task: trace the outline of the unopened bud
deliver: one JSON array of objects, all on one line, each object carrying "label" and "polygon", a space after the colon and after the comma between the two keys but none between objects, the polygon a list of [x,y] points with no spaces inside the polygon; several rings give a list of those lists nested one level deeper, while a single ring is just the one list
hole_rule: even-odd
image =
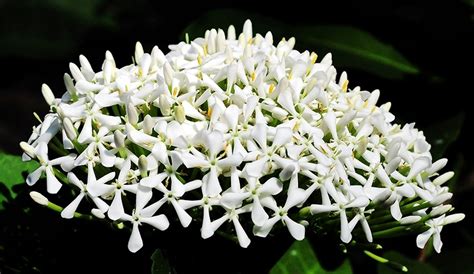
[{"label": "unopened bud", "polygon": [[434,208],[433,209],[430,213],[431,216],[434,217],[442,215],[448,212],[452,209],[452,205],[448,204],[446,205],[441,205]]},{"label": "unopened bud", "polygon": [[29,156],[32,158],[35,158],[36,156],[35,150],[32,146],[25,142],[20,142],[20,146],[23,151]]},{"label": "unopened bud", "polygon": [[151,135],[153,130],[154,124],[155,126],[153,119],[150,115],[146,115],[143,121],[143,132],[148,135]]},{"label": "unopened bud", "polygon": [[176,119],[179,123],[183,123],[185,120],[185,112],[183,106],[179,105],[174,108],[175,117]]},{"label": "unopened bud", "polygon": [[49,202],[47,198],[45,196],[40,193],[35,191],[32,191],[28,194],[30,194],[30,196],[33,200],[35,202],[41,205],[46,206],[47,206]]},{"label": "unopened bud", "polygon": [[433,206],[437,206],[443,203],[452,198],[453,194],[451,193],[444,193],[439,195],[430,201],[430,204]]},{"label": "unopened bud", "polygon": [[94,208],[91,210],[91,214],[97,218],[99,219],[103,219],[105,218],[105,214],[103,212],[96,208]]},{"label": "unopened bud", "polygon": [[139,119],[137,109],[132,105],[134,104],[131,103],[127,104],[126,109],[128,120],[129,123],[133,125],[135,125],[137,124]]},{"label": "unopened bud", "polygon": [[42,84],[42,89],[41,87],[42,93],[42,94],[45,100],[48,105],[53,105],[55,100],[55,97],[52,91],[47,84]]},{"label": "unopened bud", "polygon": [[437,178],[433,180],[433,184],[437,185],[441,185],[450,180],[455,174],[454,172],[450,171],[451,172],[447,172],[437,177]]},{"label": "unopened bud", "polygon": [[408,216],[401,218],[399,222],[401,223],[399,224],[405,225],[412,224],[417,222],[421,220],[422,218],[420,216],[416,216],[412,215],[414,216]]},{"label": "unopened bud", "polygon": [[140,42],[136,42],[135,49],[135,56],[134,54],[135,62],[136,62],[140,61],[144,53],[144,51],[141,43]]},{"label": "unopened bud", "polygon": [[121,132],[118,130],[117,129],[114,133],[114,141],[115,145],[117,148],[121,148],[125,147],[125,135]]},{"label": "unopened bud", "polygon": [[140,155],[138,165],[140,173],[142,177],[146,177],[149,175],[147,174],[148,168],[148,161],[146,156],[144,155]]},{"label": "unopened bud", "polygon": [[63,126],[67,136],[70,140],[75,140],[77,137],[77,131],[72,122],[70,118],[67,117],[63,119]]}]

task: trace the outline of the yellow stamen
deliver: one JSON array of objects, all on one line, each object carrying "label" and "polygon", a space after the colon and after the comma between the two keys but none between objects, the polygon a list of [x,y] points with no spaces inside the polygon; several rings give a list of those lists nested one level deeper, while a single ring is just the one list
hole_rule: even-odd
[{"label": "yellow stamen", "polygon": [[314,64],[316,63],[318,56],[315,52],[312,52],[310,56],[311,58],[311,63]]},{"label": "yellow stamen", "polygon": [[251,76],[251,80],[254,81],[255,81],[256,76],[255,72],[252,72]]},{"label": "yellow stamen", "polygon": [[349,82],[348,80],[345,80],[343,84],[342,85],[342,91],[345,92],[347,91]]},{"label": "yellow stamen", "polygon": [[269,87],[269,94],[272,94],[275,89],[275,86],[272,82]]}]

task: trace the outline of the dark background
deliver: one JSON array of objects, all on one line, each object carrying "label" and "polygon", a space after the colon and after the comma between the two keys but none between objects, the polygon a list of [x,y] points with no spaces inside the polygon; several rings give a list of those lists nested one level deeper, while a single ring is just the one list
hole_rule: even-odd
[{"label": "dark background", "polygon": [[[391,45],[421,70],[418,75],[407,75],[401,79],[387,79],[359,70],[338,66],[338,56],[333,56],[334,63],[339,72],[347,68],[351,87],[358,85],[367,90],[381,89],[381,102],[392,101],[392,112],[403,122],[416,122],[419,128],[424,129],[454,117],[464,117],[459,139],[450,146],[446,154],[450,161],[450,167],[458,170],[459,177],[453,188],[455,195],[454,203],[458,210],[467,214],[466,220],[457,228],[447,228],[443,235],[446,250],[459,250],[472,240],[473,223],[471,202],[474,185],[473,136],[470,129],[473,121],[472,109],[473,75],[472,63],[474,8],[471,0],[432,1],[319,1],[301,2],[293,1],[279,2],[275,1],[257,6],[256,1],[199,1],[195,6],[181,1],[117,1],[85,0],[81,1],[41,0],[4,1],[0,2],[0,63],[2,67],[0,93],[0,150],[15,154],[21,153],[17,143],[28,138],[32,126],[37,123],[31,113],[36,112],[42,117],[48,110],[40,91],[41,83],[47,83],[58,97],[64,92],[62,76],[68,69],[68,62],[78,62],[78,54],[84,54],[98,71],[106,50],[111,50],[119,67],[131,63],[135,41],[141,41],[146,51],[150,51],[153,45],[157,45],[166,53],[168,44],[173,44],[184,39],[182,32],[189,24],[209,11],[222,8],[238,9],[250,15],[257,14],[274,19],[289,25],[348,25],[367,31],[383,42]],[[388,243],[415,258],[419,255],[413,238],[409,238],[409,247]],[[38,268],[48,274],[61,259],[52,259],[53,263],[49,262],[38,263]],[[125,253],[125,241],[120,241],[117,258],[142,261]],[[445,133],[451,129],[447,126],[436,129],[432,138]],[[236,18],[238,32],[246,18]],[[73,226],[60,227],[68,232]],[[55,256],[62,256],[57,252],[49,251]],[[299,48],[297,39],[296,48],[303,51],[307,48]],[[61,222],[56,218],[49,218],[53,222]],[[13,265],[26,264],[13,261]],[[270,24],[266,29],[273,30]]]}]

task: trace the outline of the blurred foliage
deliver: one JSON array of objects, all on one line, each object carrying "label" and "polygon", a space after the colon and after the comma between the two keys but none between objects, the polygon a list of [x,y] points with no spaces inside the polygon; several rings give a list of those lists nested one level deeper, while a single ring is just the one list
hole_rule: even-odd
[{"label": "blurred foliage", "polygon": [[273,19],[256,14],[251,14],[236,10],[222,9],[224,10],[214,10],[204,15],[189,25],[183,32],[182,38],[186,32],[193,38],[201,36],[208,28],[223,28],[225,31],[231,23],[239,30],[243,24],[242,19],[247,18],[251,19],[255,30],[263,34],[270,30],[273,34],[276,41],[288,35],[295,36],[297,43],[296,48],[311,49],[321,55],[331,52],[337,66],[343,66],[349,68],[356,68],[376,75],[385,78],[400,78],[405,74],[418,74],[419,70],[391,46],[382,42],[366,31],[350,26],[325,25],[309,26],[302,26],[288,25]]},{"label": "blurred foliage", "polygon": [[37,168],[38,168],[39,164],[33,161],[27,162],[23,162],[20,156],[16,156],[7,154],[0,152],[0,209],[4,208],[3,207],[3,202],[7,199],[13,199],[17,196],[12,190],[11,192],[12,187],[17,184],[24,183],[25,181],[22,175],[23,172],[31,172]]},{"label": "blurred foliage", "polygon": [[153,253],[151,257],[152,262],[151,273],[152,274],[167,274],[176,273],[172,269],[170,265],[168,260],[160,249],[156,249]]},{"label": "blurred foliage", "polygon": [[[386,258],[392,261],[402,264],[408,268],[408,273],[413,274],[442,274],[429,264],[421,262],[407,257],[395,251],[389,251],[384,254],[384,258]],[[393,269],[384,264],[378,264],[378,274],[399,274],[400,272]]]},{"label": "blurred foliage", "polygon": [[346,260],[336,269],[332,271],[327,271],[321,266],[311,245],[307,239],[301,241],[296,241],[292,244],[288,250],[272,269],[269,274],[290,274],[295,273],[318,274],[351,274],[352,272],[351,266],[348,260]]},{"label": "blurred foliage", "polygon": [[18,56],[36,59],[58,58],[74,52],[77,41],[83,40],[83,36],[86,35],[91,28],[107,29],[116,28],[116,23],[113,11],[105,8],[106,1],[102,0],[24,0],[20,1],[4,1],[0,2],[0,41],[1,48],[0,53],[0,57],[14,57]]}]

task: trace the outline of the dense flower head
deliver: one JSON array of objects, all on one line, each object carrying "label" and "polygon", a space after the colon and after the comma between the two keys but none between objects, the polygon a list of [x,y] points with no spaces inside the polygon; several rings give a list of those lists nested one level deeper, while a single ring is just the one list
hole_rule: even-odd
[{"label": "dense flower head", "polygon": [[[63,218],[73,218],[80,203],[87,197],[92,215],[117,223],[122,222],[133,229],[127,247],[134,253],[144,245],[138,228],[145,224],[163,231],[177,225],[189,226],[191,222],[201,222],[201,236],[207,239],[219,231],[235,234],[241,247],[247,247],[251,241],[251,235],[264,237],[284,226],[296,240],[303,240],[307,228],[318,232],[336,226],[342,242],[349,243],[353,237],[372,242],[374,238],[390,236],[393,226],[404,232],[420,232],[416,244],[422,248],[433,234],[436,251],[441,249],[440,231],[443,225],[463,220],[464,214],[449,214],[453,207],[443,204],[453,196],[443,184],[453,176],[453,172],[439,173],[448,161],[444,159],[434,161],[423,133],[412,124],[398,125],[388,103],[378,106],[379,90],[369,92],[357,87],[350,88],[346,72],[338,75],[329,53],[319,61],[317,53],[294,50],[295,39],[282,40],[275,45],[270,31],[265,36],[253,34],[251,22],[246,20],[242,33],[237,34],[232,25],[227,31],[211,29],[201,38],[169,46],[170,51],[165,55],[156,45],[148,54],[137,42],[132,64],[120,68],[108,50],[100,70],[96,72],[84,56],[80,55],[80,66],[70,63],[70,73],[64,76],[66,92],[56,99],[48,85],[43,85],[42,92],[51,110],[34,129],[29,141],[21,143],[24,160],[34,159],[42,165],[28,176],[27,183],[31,185],[37,182],[44,172],[46,176],[46,190],[51,195],[70,187],[78,196],[60,212]],[[51,203],[35,191],[31,196],[44,205]]]}]

